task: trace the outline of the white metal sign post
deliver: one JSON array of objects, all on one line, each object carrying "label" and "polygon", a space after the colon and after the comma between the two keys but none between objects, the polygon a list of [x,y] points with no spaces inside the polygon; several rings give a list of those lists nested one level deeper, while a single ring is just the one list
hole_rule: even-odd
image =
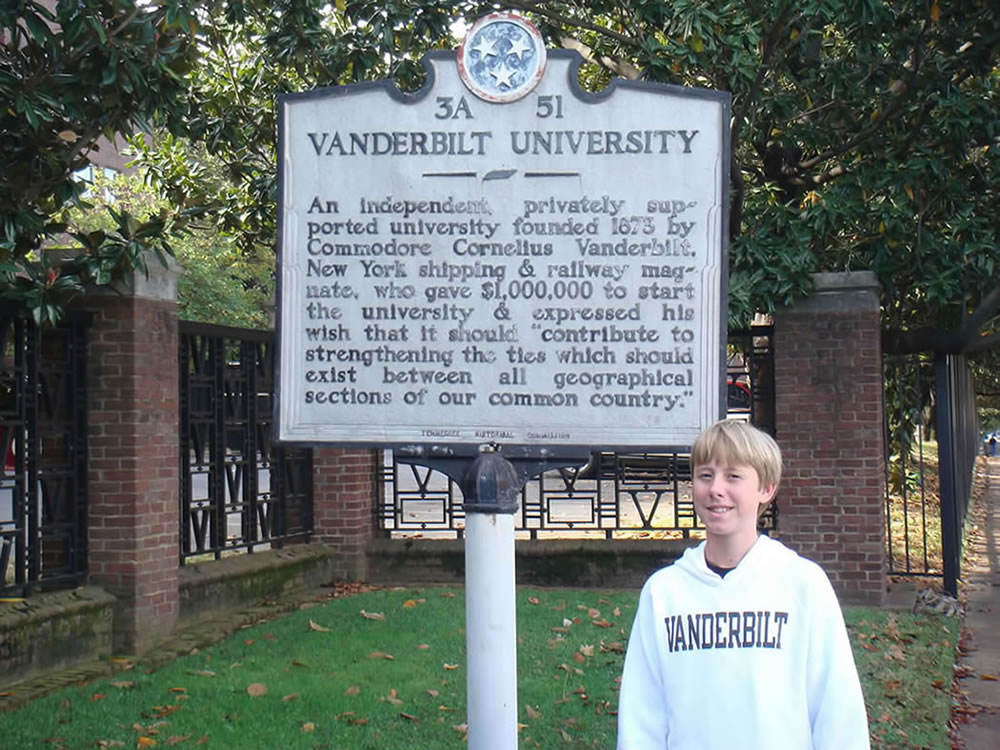
[{"label": "white metal sign post", "polygon": [[497,12],[474,24],[458,52],[434,52],[425,58],[429,81],[415,94],[403,94],[388,81],[286,95],[279,100],[279,216],[277,438],[287,442],[392,448],[399,459],[438,468],[461,482],[465,493],[469,746],[475,750],[516,748],[516,697],[513,528],[520,485],[534,471],[575,462],[592,449],[664,450],[689,445],[700,430],[724,414],[727,185],[729,168],[729,96],[725,93],[616,80],[600,94],[585,93],[576,81],[581,58],[574,53],[546,50],[537,29],[517,16]]}]

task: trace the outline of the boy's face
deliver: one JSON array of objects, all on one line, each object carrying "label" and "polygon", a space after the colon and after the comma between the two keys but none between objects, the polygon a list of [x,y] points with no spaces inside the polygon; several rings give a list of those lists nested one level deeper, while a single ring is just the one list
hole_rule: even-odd
[{"label": "boy's face", "polygon": [[761,505],[771,500],[776,487],[762,487],[756,470],[747,465],[740,465],[724,459],[713,459],[709,462],[696,466],[693,479],[694,507],[709,536],[756,538],[758,517]]}]

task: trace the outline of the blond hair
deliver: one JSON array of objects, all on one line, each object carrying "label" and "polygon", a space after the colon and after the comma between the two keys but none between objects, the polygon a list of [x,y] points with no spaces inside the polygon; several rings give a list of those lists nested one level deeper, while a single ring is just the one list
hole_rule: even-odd
[{"label": "blond hair", "polygon": [[748,423],[732,420],[722,420],[708,427],[696,438],[691,451],[691,463],[693,468],[715,461],[726,461],[734,465],[746,465],[754,469],[757,473],[761,487],[777,487],[781,479],[782,467],[782,458],[780,448],[771,436]]}]

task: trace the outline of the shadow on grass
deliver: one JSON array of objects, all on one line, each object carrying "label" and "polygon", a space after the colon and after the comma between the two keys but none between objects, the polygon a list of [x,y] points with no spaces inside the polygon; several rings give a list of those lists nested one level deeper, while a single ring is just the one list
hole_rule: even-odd
[{"label": "shadow on grass", "polygon": [[[3,716],[3,747],[16,748],[206,747],[251,749],[296,748],[461,748],[465,741],[465,672],[464,597],[461,589],[432,587],[377,590],[318,602],[295,613],[242,630],[217,645],[182,657],[158,670],[127,662],[110,677],[59,691]],[[635,612],[637,593],[521,589],[517,594],[520,746],[524,748],[614,748],[618,684],[627,634]],[[869,705],[874,748],[947,748],[948,694],[958,624],[950,619],[848,608],[847,617]]]}]

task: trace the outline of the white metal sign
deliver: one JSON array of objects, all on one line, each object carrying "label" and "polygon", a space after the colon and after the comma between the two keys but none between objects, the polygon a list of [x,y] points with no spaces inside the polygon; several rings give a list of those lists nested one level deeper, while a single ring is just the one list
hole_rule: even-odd
[{"label": "white metal sign", "polygon": [[471,33],[460,51],[428,56],[429,82],[415,95],[402,95],[389,81],[285,96],[280,100],[280,173],[278,438],[285,441],[373,445],[499,442],[542,446],[681,446],[719,416],[723,397],[729,97],[724,93],[618,81],[598,96],[583,92],[576,80],[578,55],[549,50],[522,27],[504,29],[501,17]]}]

